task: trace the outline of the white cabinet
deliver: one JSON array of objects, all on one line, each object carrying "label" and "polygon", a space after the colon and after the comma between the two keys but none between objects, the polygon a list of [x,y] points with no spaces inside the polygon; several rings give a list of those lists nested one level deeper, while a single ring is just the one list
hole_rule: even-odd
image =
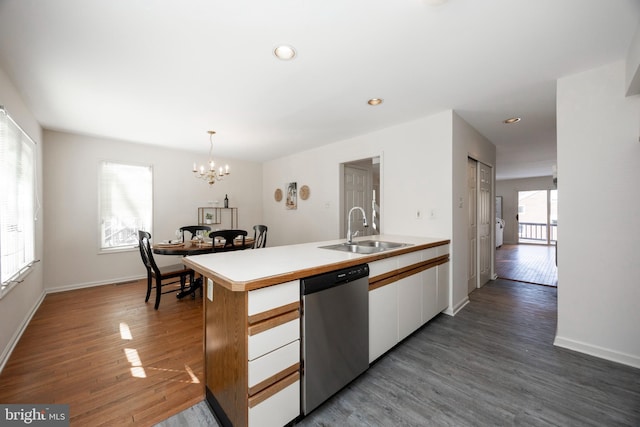
[{"label": "white cabinet", "polygon": [[437,297],[437,306],[438,312],[445,310],[449,305],[449,272],[450,264],[449,262],[442,264],[437,266],[437,290],[438,288]]},{"label": "white cabinet", "polygon": [[250,361],[295,341],[299,341],[300,337],[300,320],[296,318],[287,322],[266,330],[260,333],[248,336],[248,360]]},{"label": "white cabinet", "polygon": [[447,308],[449,297],[449,263],[439,264],[448,253],[449,244],[427,249],[369,263],[371,289],[369,293],[369,361],[372,362],[442,311]]},{"label": "white cabinet", "polygon": [[373,290],[369,292],[369,361],[371,362],[379,357],[395,345],[398,341],[398,304],[397,283],[392,283]]},{"label": "white cabinet", "polygon": [[248,425],[259,427],[281,427],[287,424],[300,415],[300,381],[298,380],[280,390],[269,398],[249,408],[248,415]]},{"label": "white cabinet", "polygon": [[299,302],[300,298],[299,280],[295,280],[288,282],[255,290],[248,291],[248,315],[251,316],[262,312],[266,312],[291,303]]},{"label": "white cabinet", "polygon": [[397,268],[402,269],[418,263],[422,260],[422,251],[415,251],[417,252],[412,252],[394,257],[397,261]]},{"label": "white cabinet", "polygon": [[422,286],[421,279],[422,273],[417,273],[400,280],[397,282],[398,292],[398,335],[399,341],[405,338],[422,325]]},{"label": "white cabinet", "polygon": [[422,323],[426,323],[441,311],[438,307],[438,290],[437,271],[437,267],[434,267],[421,272],[422,286],[422,300],[423,304],[422,315]]},{"label": "white cabinet", "polygon": [[294,341],[284,346],[263,355],[255,359],[249,361],[248,378],[248,384],[250,389],[259,384],[283,371],[299,363],[300,359],[300,350],[298,341]]},{"label": "white cabinet", "polygon": [[372,278],[393,271],[397,269],[398,263],[397,257],[392,257],[368,263],[369,267],[369,277]]},{"label": "white cabinet", "polygon": [[285,425],[300,415],[300,357],[299,280],[254,290],[248,292],[247,304],[248,324],[247,360],[248,366],[248,427],[279,426]]}]

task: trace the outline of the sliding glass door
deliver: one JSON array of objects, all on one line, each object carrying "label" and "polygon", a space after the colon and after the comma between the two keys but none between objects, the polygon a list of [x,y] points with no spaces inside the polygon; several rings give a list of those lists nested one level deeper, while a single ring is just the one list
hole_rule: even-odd
[{"label": "sliding glass door", "polygon": [[557,210],[558,190],[552,190],[518,191],[518,239],[519,243],[545,244],[555,244],[557,237]]}]

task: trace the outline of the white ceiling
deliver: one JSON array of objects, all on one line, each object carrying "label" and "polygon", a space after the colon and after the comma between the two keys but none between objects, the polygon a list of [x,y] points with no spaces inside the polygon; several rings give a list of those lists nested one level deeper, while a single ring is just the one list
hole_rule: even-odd
[{"label": "white ceiling", "polygon": [[[380,129],[452,108],[497,146],[497,175],[499,179],[549,175],[556,156],[555,79],[624,58],[640,19],[640,0],[451,0],[437,7],[428,0],[103,0],[0,0],[0,64],[21,92],[28,106],[44,128],[207,152],[209,128],[218,131],[214,139],[216,156],[262,161]],[[293,61],[280,61],[271,53],[278,44],[291,44],[299,53]],[[522,116],[522,122],[508,126],[501,121],[510,116]],[[371,107],[365,102],[374,96],[385,99],[381,106]]]}]

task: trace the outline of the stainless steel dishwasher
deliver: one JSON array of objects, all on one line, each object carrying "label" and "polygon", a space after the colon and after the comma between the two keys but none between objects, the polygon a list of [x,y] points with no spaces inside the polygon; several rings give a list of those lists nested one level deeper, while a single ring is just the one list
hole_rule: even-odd
[{"label": "stainless steel dishwasher", "polygon": [[307,278],[301,280],[302,316],[301,320],[302,354],[303,365],[302,374],[302,412],[306,415],[369,368],[369,341],[368,284],[369,268],[367,264],[360,265]]}]

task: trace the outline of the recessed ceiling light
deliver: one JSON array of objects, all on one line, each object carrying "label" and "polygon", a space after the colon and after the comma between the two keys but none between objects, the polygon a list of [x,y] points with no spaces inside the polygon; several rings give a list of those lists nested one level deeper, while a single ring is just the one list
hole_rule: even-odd
[{"label": "recessed ceiling light", "polygon": [[296,54],[296,52],[293,47],[285,45],[277,46],[274,50],[274,55],[278,58],[282,60],[290,60],[294,58]]},{"label": "recessed ceiling light", "polygon": [[373,98],[369,100],[368,99],[367,103],[372,106],[376,106],[381,104],[383,101],[383,99],[377,98]]},{"label": "recessed ceiling light", "polygon": [[512,117],[503,121],[503,123],[507,124],[511,124],[516,123],[522,120],[521,119],[520,117]]}]

